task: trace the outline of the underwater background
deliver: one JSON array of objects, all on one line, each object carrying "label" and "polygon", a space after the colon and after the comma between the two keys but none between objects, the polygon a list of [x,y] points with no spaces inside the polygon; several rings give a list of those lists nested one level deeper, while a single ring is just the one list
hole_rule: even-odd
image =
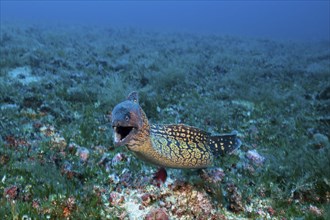
[{"label": "underwater background", "polygon": [[[0,1],[0,219],[242,219],[330,219],[330,209],[330,1],[86,1]],[[200,128],[213,134],[229,133],[236,129],[243,145],[231,155],[218,158],[212,168],[200,170],[167,169],[167,179],[163,182],[153,178],[158,168],[138,159],[124,147],[114,147],[110,116],[112,109],[132,91],[138,91],[140,104],[151,123],[160,124],[182,123]]]}]

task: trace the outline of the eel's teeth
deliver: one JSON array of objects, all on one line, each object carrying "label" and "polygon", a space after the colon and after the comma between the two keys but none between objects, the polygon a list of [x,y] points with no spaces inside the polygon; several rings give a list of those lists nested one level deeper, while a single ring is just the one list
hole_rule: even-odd
[{"label": "eel's teeth", "polygon": [[121,136],[119,133],[118,134],[116,130],[117,130],[115,126],[114,131],[115,129],[114,135],[114,139],[115,143],[117,143],[121,141]]}]

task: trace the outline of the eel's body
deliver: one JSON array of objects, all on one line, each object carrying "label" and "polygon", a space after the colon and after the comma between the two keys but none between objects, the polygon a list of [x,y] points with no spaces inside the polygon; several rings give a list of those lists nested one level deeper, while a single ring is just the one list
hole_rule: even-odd
[{"label": "eel's body", "polygon": [[237,137],[235,133],[216,136],[212,136],[208,133],[197,128],[181,124],[175,125],[150,125],[144,112],[138,103],[138,94],[134,92],[129,95],[127,100],[116,105],[112,112],[112,125],[114,129],[114,142],[116,146],[125,145],[130,150],[139,158],[150,163],[163,167],[178,168],[203,168],[212,166],[215,157],[219,155],[223,155],[231,152],[240,146],[241,142]]}]

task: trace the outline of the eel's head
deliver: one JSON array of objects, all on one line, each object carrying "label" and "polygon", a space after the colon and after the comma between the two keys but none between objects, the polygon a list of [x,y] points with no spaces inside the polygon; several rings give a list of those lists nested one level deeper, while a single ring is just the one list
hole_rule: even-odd
[{"label": "eel's head", "polygon": [[142,111],[138,103],[137,93],[135,91],[129,95],[127,100],[120,103],[115,106],[112,112],[111,117],[111,123],[113,128],[114,136],[114,142],[115,146],[123,146],[129,144],[135,137],[142,128],[143,124],[143,120]]}]

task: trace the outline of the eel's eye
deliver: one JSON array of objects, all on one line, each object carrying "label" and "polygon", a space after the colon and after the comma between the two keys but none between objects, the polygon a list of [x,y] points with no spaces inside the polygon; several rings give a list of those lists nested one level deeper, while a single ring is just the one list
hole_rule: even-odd
[{"label": "eel's eye", "polygon": [[129,117],[127,114],[125,117],[126,122],[127,121],[128,122],[130,118]]}]

